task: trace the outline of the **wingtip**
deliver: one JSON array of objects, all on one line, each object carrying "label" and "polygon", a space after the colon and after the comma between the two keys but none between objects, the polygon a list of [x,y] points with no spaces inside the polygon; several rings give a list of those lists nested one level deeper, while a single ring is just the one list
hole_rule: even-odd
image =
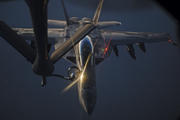
[{"label": "wingtip", "polygon": [[122,22],[119,22],[119,25],[122,25]]},{"label": "wingtip", "polygon": [[122,22],[118,21],[113,21],[117,24],[115,25],[122,25]]}]

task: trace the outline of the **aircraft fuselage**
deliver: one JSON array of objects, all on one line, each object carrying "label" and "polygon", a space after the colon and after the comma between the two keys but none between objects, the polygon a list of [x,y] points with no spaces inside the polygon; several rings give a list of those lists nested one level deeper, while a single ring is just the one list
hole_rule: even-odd
[{"label": "aircraft fuselage", "polygon": [[[92,32],[81,40],[78,44],[74,46],[74,51],[76,58],[76,62],[77,66],[80,71],[79,77],[78,78],[80,79],[78,83],[78,92],[80,103],[88,114],[92,114],[94,108],[96,103],[96,84],[95,65],[95,56],[94,51],[95,45],[96,43],[100,46],[104,46],[105,43],[101,42],[100,41],[101,44],[98,43],[100,42],[96,42],[97,40],[98,39],[103,39],[101,35],[100,37],[100,32],[97,27],[93,32]],[[77,17],[73,17],[70,19],[71,23],[71,24],[65,27],[65,38],[68,39],[77,31],[79,27],[86,25],[84,24],[88,24],[92,23],[92,20],[88,18],[86,18],[78,19]],[[110,26],[109,23],[108,26]]]},{"label": "aircraft fuselage", "polygon": [[80,73],[79,79],[80,79],[78,83],[78,92],[80,104],[82,105],[84,109],[88,114],[92,114],[94,108],[96,103],[96,79],[95,72],[94,55],[94,47],[91,38],[88,36],[85,37],[85,38],[81,40],[81,41],[76,47],[76,60],[78,67],[81,72]]}]

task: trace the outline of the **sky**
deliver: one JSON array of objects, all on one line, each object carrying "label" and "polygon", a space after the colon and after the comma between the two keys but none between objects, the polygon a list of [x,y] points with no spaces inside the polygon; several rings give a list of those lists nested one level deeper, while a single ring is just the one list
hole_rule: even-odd
[{"label": "sky", "polygon": [[[130,57],[125,46],[119,46],[119,57],[117,57],[113,54],[96,68],[97,80],[97,103],[91,119],[94,120],[108,120],[110,119],[117,120],[176,120],[180,115],[180,61],[179,50],[175,47],[165,42],[165,43],[146,44],[147,52],[145,54],[135,45],[137,60],[135,61]],[[0,37],[0,53],[1,57],[0,62],[1,66],[0,73],[1,78],[0,83],[0,119],[5,120],[47,120],[51,119],[56,120],[64,119],[69,120],[82,120],[82,110],[78,100],[76,86],[66,93],[62,93],[62,90],[70,83],[58,78],[49,78],[47,86],[43,88],[40,87],[41,78],[33,73],[31,64],[16,51],[4,40]],[[176,25],[173,19],[163,10],[153,3],[142,8],[136,9],[136,7],[122,10],[115,7],[106,1],[100,20],[116,20],[122,22],[122,25],[117,29],[124,31],[151,32],[166,32],[171,34],[173,40],[177,40],[176,31]],[[2,20],[12,27],[31,27],[31,22],[28,9],[24,1],[20,0],[19,1],[9,2],[0,2],[0,20]],[[87,17],[92,17],[95,10],[95,5],[84,6],[88,3],[76,4],[70,0],[66,5],[70,16]],[[49,3],[49,13],[48,17],[51,19],[64,19],[62,9],[58,0],[51,0]],[[66,70],[71,64],[62,59],[56,64],[55,69],[56,73],[66,74]],[[131,4],[131,0],[128,1],[125,6]]]}]

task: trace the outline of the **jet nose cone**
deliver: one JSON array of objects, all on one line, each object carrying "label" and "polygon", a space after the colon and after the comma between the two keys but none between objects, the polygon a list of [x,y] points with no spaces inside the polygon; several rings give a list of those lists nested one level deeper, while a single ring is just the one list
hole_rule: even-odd
[{"label": "jet nose cone", "polygon": [[85,78],[87,79],[83,79],[79,82],[78,87],[78,91],[80,103],[85,111],[86,113],[87,111],[88,115],[92,115],[93,112],[96,104],[96,95],[97,97],[96,88],[96,82],[94,76],[94,74],[92,74],[92,71],[90,72],[87,74],[86,73],[84,78]]},{"label": "jet nose cone", "polygon": [[88,114],[88,115],[92,115],[93,112],[96,104],[96,90],[95,89],[91,89],[89,92],[89,90],[85,92],[84,97],[83,95],[83,100],[82,101],[84,102],[81,102],[85,104],[83,106],[85,110]]},{"label": "jet nose cone", "polygon": [[93,103],[86,105],[86,110],[88,114],[88,115],[92,115],[93,112],[95,107],[95,103],[91,104]]}]

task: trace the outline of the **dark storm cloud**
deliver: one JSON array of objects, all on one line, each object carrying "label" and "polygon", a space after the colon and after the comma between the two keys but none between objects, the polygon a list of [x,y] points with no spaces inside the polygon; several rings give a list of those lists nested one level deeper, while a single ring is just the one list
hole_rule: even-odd
[{"label": "dark storm cloud", "polygon": [[[104,6],[105,10],[116,12],[127,11],[133,10],[137,10],[139,9],[151,7],[151,1],[149,0],[105,0],[104,2]],[[70,2],[74,4],[75,5],[77,5],[85,7],[90,7],[88,8],[92,7],[95,8],[97,6],[98,0],[69,0],[66,2]]]}]

